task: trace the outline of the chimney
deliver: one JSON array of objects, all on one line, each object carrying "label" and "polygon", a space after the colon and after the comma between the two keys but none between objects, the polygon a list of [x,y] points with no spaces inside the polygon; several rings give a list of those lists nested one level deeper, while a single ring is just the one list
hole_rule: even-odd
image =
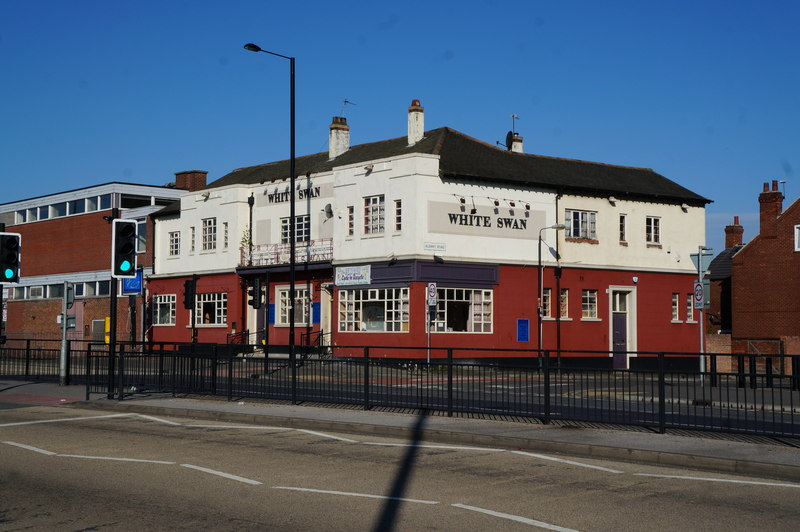
[{"label": "chimney", "polygon": [[189,171],[175,172],[175,186],[179,189],[184,189],[193,192],[205,188],[206,186],[207,171],[193,170]]},{"label": "chimney", "polygon": [[770,191],[768,182],[763,184],[763,192],[759,195],[760,211],[760,234],[762,238],[773,238],[777,236],[777,220],[782,212],[782,204],[783,196],[778,189],[778,181],[773,179]]},{"label": "chimney", "polygon": [[424,108],[421,106],[420,101],[415,99],[411,103],[410,107],[408,109],[408,145],[411,146],[422,140],[424,133]]},{"label": "chimney", "polygon": [[510,151],[518,153],[524,153],[523,148],[523,138],[517,133],[513,133],[511,138],[511,142]]},{"label": "chimney", "polygon": [[350,145],[350,130],[345,117],[333,117],[331,125],[329,127],[329,159],[334,159],[349,149]]},{"label": "chimney", "polygon": [[725,249],[729,249],[735,246],[742,245],[743,241],[743,234],[744,230],[742,226],[740,225],[738,216],[734,216],[733,224],[725,227]]}]

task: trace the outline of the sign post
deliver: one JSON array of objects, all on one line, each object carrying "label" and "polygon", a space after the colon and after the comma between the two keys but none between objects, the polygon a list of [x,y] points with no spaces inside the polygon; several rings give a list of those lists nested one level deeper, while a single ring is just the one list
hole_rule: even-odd
[{"label": "sign post", "polygon": [[435,316],[436,308],[438,304],[438,295],[437,284],[433,282],[427,284],[427,313],[426,311],[427,319],[427,361],[430,365],[430,353],[431,327],[433,324]]},{"label": "sign post", "polygon": [[700,310],[700,314],[698,322],[699,326],[699,342],[700,364],[700,382],[703,386],[706,368],[704,350],[704,323],[705,293],[703,281],[704,275],[708,268],[712,254],[712,249],[704,246],[698,246],[698,253],[689,255],[697,268],[698,274],[698,279],[694,282],[693,289],[693,307]]}]

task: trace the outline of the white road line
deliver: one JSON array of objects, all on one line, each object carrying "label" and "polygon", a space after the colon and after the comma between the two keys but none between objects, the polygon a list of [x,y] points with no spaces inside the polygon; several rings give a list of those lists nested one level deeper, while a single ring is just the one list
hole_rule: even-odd
[{"label": "white road line", "polygon": [[563,532],[577,532],[576,530],[555,525],[510,514],[503,513],[471,506],[460,504],[452,504],[452,506],[493,516],[511,520],[545,529]]},{"label": "white road line", "polygon": [[161,464],[168,465],[173,465],[177,462],[142,459],[129,458],[115,457],[91,456],[85,455],[63,454],[59,454],[56,456],[69,458],[92,459],[96,460],[119,461],[128,462]]},{"label": "white road line", "polygon": [[58,454],[57,453],[49,451],[35,447],[19,443],[9,441],[5,441],[2,443],[9,445],[18,447],[24,449],[47,455],[53,456]]},{"label": "white road line", "polygon": [[635,476],[640,476],[662,478],[688,480],[694,480],[714,482],[731,483],[751,485],[757,485],[779,487],[800,488],[800,484],[794,484],[770,482],[754,481],[739,480],[715,478],[669,475],[656,474],[634,473]]},{"label": "white road line", "polygon": [[439,504],[439,501],[420,500],[386,496],[378,495],[336,491],[294,487],[274,486],[271,488],[276,489],[298,491],[325,494],[348,496],[379,499],[386,500],[394,500],[404,502],[426,504]]},{"label": "white road line", "polygon": [[437,449],[460,450],[474,451],[497,452],[504,452],[504,449],[489,448],[462,446],[434,445],[418,444],[396,443],[368,442],[362,442],[366,445],[380,446],[397,447],[411,447],[424,448]]},{"label": "white road line", "polygon": [[179,464],[184,467],[219,476],[229,479],[252,485],[262,485],[262,483],[257,481],[222,472],[189,464]]},{"label": "white road line", "polygon": [[625,473],[622,471],[616,470],[599,466],[596,466],[574,461],[539,454],[520,451],[512,451],[513,453],[531,457],[563,463],[607,472],[611,473],[620,474]]},{"label": "white road line", "polygon": [[262,430],[266,430],[289,431],[294,430],[293,428],[281,427],[257,426],[250,426],[228,425],[184,425],[185,427],[190,428],[217,428],[221,429],[225,428],[230,429],[243,429]]},{"label": "white road line", "polygon": [[92,416],[69,418],[54,419],[20,422],[0,424],[0,428],[5,427],[28,425],[34,424],[49,423],[72,421],[79,421],[97,419],[102,419],[133,416],[134,414],[125,413],[127,414],[116,414],[97,416]]},{"label": "white road line", "polygon": [[152,416],[149,415],[137,414],[138,417],[145,419],[162,423],[175,426],[179,426],[183,424],[180,423],[171,421]]},{"label": "white road line", "polygon": [[309,434],[333,439],[346,442],[355,443],[359,443],[359,441],[346,438],[331,435],[319,432],[303,429],[295,429],[302,432]]}]

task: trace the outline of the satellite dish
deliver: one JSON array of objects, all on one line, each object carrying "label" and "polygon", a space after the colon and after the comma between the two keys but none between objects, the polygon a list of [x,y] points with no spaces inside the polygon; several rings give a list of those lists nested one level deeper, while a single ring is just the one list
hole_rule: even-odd
[{"label": "satellite dish", "polygon": [[508,150],[511,150],[514,134],[514,132],[509,130],[506,136],[505,144]]},{"label": "satellite dish", "polygon": [[333,217],[332,205],[329,203],[330,204],[326,204],[324,211],[325,212],[325,216],[329,219]]}]

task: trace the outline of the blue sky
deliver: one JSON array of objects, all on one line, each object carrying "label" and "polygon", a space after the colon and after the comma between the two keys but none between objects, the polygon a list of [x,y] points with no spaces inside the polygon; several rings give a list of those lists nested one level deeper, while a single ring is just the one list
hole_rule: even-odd
[{"label": "blue sky", "polygon": [[175,171],[207,169],[211,181],[241,167],[288,157],[288,61],[242,50],[247,41],[297,59],[297,155],[325,151],[330,117],[341,114],[345,99],[355,102],[345,108],[353,144],[406,135],[406,109],[412,99],[420,99],[425,109],[426,129],[448,126],[490,143],[504,139],[514,113],[528,153],[650,168],[714,201],[708,208],[708,246],[722,250],[723,227],[739,214],[748,240],[757,234],[758,194],[764,181],[785,180],[786,207],[800,195],[800,69],[798,65],[800,1],[504,1],[350,2],[188,1],[0,0],[0,180],[3,184],[0,203],[112,181],[161,185],[173,180]]}]

